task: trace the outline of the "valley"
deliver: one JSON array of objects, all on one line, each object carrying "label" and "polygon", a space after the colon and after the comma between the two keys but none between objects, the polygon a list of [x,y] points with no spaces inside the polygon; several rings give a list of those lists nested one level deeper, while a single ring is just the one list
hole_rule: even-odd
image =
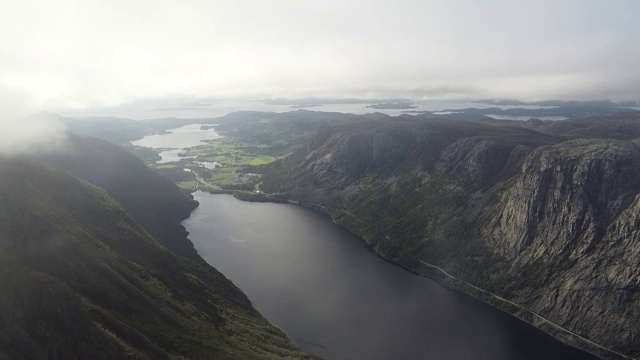
[{"label": "valley", "polygon": [[640,360],[640,67],[639,1],[366,1],[91,1],[26,1],[5,2],[0,20],[0,360],[398,360]]},{"label": "valley", "polygon": [[[246,112],[234,113],[216,120],[220,124],[209,124],[209,119],[175,121],[171,123],[157,124],[159,132],[154,132],[141,139],[134,139],[130,144],[122,143],[148,165],[174,181],[182,188],[191,191],[198,189],[221,192],[244,191],[256,193],[260,191],[261,175],[248,171],[253,167],[268,164],[289,154],[303,145],[322,124],[346,118],[346,114],[329,114],[305,111],[300,111],[283,114]],[[166,148],[171,142],[178,148]],[[180,127],[166,128],[171,125]],[[88,134],[98,135],[97,131],[93,133]]]},{"label": "valley", "polygon": [[[608,340],[596,340],[572,325],[590,319],[589,315],[565,314],[561,304],[555,310],[568,320],[560,320],[543,308],[531,307],[529,300],[513,296],[534,284],[541,299],[546,299],[545,286],[536,270],[543,260],[539,259],[517,271],[526,277],[510,278],[509,261],[501,247],[493,248],[481,229],[501,195],[510,186],[524,159],[534,150],[565,143],[572,150],[571,138],[634,138],[638,124],[634,117],[620,116],[551,122],[539,121],[494,123],[490,121],[456,122],[407,116],[394,119],[382,116],[351,116],[347,119],[335,119],[330,122],[315,120],[314,131],[308,131],[306,143],[288,134],[280,119],[265,120],[254,114],[252,118],[227,126],[222,139],[237,146],[211,145],[210,153],[203,147],[191,153],[210,157],[206,160],[226,161],[227,179],[237,179],[238,174],[250,174],[251,185],[243,187],[227,182],[211,183],[212,175],[200,176],[207,170],[191,165],[189,173],[196,178],[189,188],[230,193],[240,199],[254,201],[289,202],[329,213],[335,223],[359,235],[382,257],[437,280],[446,286],[465,292],[521,318],[575,346],[587,349],[606,358],[625,358],[625,348],[633,344],[609,346]],[[293,149],[289,155],[275,152],[273,143],[256,137],[265,127],[280,127],[278,147]],[[276,161],[258,165],[248,160],[243,166],[234,166],[232,152],[249,157],[267,153]],[[597,154],[597,141],[590,140],[584,145],[585,152]],[[604,325],[591,323],[591,331],[611,332]],[[240,146],[256,151],[249,154],[237,151]],[[603,122],[607,123],[607,132],[601,131]],[[612,146],[606,141],[600,141],[605,148]],[[426,134],[425,139],[415,140],[422,133]],[[565,250],[547,256],[561,256]],[[634,319],[633,315],[625,315],[626,321]],[[582,298],[590,302],[596,298]],[[187,165],[190,160],[180,160]]]}]

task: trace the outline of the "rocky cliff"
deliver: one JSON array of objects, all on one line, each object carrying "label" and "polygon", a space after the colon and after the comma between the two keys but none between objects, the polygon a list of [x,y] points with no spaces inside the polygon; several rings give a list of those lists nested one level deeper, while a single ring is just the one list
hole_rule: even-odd
[{"label": "rocky cliff", "polygon": [[638,293],[640,280],[638,223],[640,198],[640,149],[634,142],[613,140],[574,140],[551,146],[541,147],[528,156],[509,188],[502,195],[495,208],[484,213],[483,237],[493,253],[503,256],[509,261],[509,273],[515,275],[503,290],[512,299],[537,313],[544,314],[558,324],[592,339],[602,341],[613,347],[638,356],[640,317],[640,297]]}]

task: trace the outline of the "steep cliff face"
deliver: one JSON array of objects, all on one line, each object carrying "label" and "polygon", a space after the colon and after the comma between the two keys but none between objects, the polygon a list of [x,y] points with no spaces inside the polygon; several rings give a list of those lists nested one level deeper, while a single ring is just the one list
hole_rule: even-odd
[{"label": "steep cliff face", "polygon": [[588,337],[602,341],[617,349],[625,349],[637,355],[640,332],[640,300],[638,296],[640,273],[638,262],[640,239],[637,232],[640,188],[640,150],[633,142],[612,140],[575,140],[552,146],[539,148],[528,157],[494,210],[485,213],[486,221],[484,237],[494,253],[502,255],[509,260],[511,274],[522,274],[511,279],[508,295],[536,312],[545,314],[553,321]]},{"label": "steep cliff face", "polygon": [[323,128],[304,149],[284,160],[266,168],[262,187],[266,192],[285,193],[291,199],[320,205],[330,211],[336,222],[359,234],[382,255],[409,267],[418,266],[421,260],[450,265],[478,277],[483,273],[470,271],[472,265],[488,266],[491,260],[483,243],[468,240],[479,235],[472,224],[494,185],[514,175],[526,155],[538,146],[557,143],[563,139],[516,126],[500,126],[477,122],[459,122],[403,116],[393,119],[361,119],[336,126]]},{"label": "steep cliff face", "polygon": [[[282,193],[289,198],[315,206],[331,214],[335,221],[363,237],[380,255],[413,269],[420,269],[423,261],[436,265],[459,277],[513,301],[567,329],[616,351],[636,357],[640,355],[638,243],[640,176],[640,151],[633,135],[640,132],[640,120],[625,115],[563,122],[522,124],[449,121],[403,117],[393,119],[353,122],[323,130],[300,152],[264,169],[264,190]],[[582,134],[589,139],[574,139]]]},{"label": "steep cliff face", "polygon": [[493,239],[509,239],[508,245],[497,247],[495,251],[512,256],[525,252],[531,260],[544,259],[564,253],[569,260],[585,255],[594,249],[604,236],[608,226],[624,209],[628,208],[640,190],[640,152],[637,146],[631,142],[604,140],[575,140],[552,146],[539,148],[526,159],[512,186],[503,196],[502,209],[495,221],[499,222],[494,231]]}]

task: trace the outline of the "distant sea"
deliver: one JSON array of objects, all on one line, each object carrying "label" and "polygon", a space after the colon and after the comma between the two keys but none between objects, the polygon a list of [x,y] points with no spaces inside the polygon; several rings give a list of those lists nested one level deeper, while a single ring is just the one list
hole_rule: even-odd
[{"label": "distant sea", "polygon": [[230,101],[206,103],[200,102],[195,104],[187,103],[176,103],[167,99],[167,102],[157,101],[150,101],[127,104],[115,107],[101,107],[81,109],[59,109],[54,111],[62,116],[79,117],[115,117],[139,120],[177,117],[175,118],[211,118],[220,117],[232,112],[243,111],[284,112],[305,109],[313,111],[337,112],[357,114],[378,113],[384,113],[392,116],[423,111],[441,111],[471,108],[482,109],[492,108],[509,109],[517,108],[526,109],[538,109],[550,107],[523,105],[515,106],[511,105],[507,106],[474,102],[458,102],[437,100],[416,102],[410,103],[416,108],[408,109],[373,109],[368,107],[382,102],[334,103],[323,104],[319,103],[308,104],[273,104],[262,101]]}]

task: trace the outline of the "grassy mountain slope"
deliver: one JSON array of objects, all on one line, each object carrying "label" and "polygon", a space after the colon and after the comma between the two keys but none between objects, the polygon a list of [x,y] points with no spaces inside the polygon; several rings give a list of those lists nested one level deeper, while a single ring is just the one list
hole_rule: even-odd
[{"label": "grassy mountain slope", "polygon": [[187,238],[187,232],[180,224],[198,204],[176,187],[174,183],[158,175],[140,160],[122,148],[99,139],[68,134],[68,139],[62,146],[33,157],[38,160],[67,171],[75,176],[104,189],[146,230],[172,252],[195,259],[199,259],[193,246]]},{"label": "grassy mountain slope", "polygon": [[107,192],[63,172],[23,159],[0,158],[0,280],[0,319],[5,326],[0,327],[0,358],[20,359],[83,358],[101,359],[122,358],[156,359],[185,358],[304,358],[290,343],[284,334],[269,324],[252,307],[245,295],[220,273],[198,261],[172,254],[137,224]]}]

